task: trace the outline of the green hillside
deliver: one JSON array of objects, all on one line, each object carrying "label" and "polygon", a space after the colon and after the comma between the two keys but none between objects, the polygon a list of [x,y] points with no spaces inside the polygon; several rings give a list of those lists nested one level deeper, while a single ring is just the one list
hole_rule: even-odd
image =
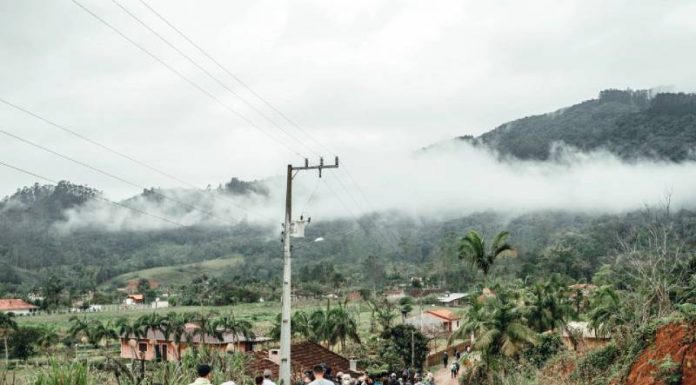
[{"label": "green hillside", "polygon": [[182,284],[182,277],[195,274],[198,275],[206,275],[210,277],[215,277],[220,275],[226,270],[240,265],[243,261],[243,257],[237,255],[237,257],[214,259],[200,262],[169,266],[164,266],[140,270],[122,274],[115,277],[104,283],[104,285],[118,286],[131,280],[148,279],[152,279],[158,281],[161,286],[177,286]]},{"label": "green hillside", "polygon": [[626,160],[633,160],[641,158],[662,159],[677,162],[696,158],[696,94],[660,93],[652,96],[650,91],[606,90],[599,93],[599,98],[590,100],[546,114],[527,117],[503,124],[476,138],[465,136],[458,139],[493,148],[503,157],[536,160],[548,160],[553,158],[553,145],[562,143],[582,151],[607,150]]}]

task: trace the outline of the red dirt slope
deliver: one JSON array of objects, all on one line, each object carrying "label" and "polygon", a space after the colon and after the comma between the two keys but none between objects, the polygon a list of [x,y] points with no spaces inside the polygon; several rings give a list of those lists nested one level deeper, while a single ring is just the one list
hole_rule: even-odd
[{"label": "red dirt slope", "polygon": [[632,366],[625,383],[627,385],[665,385],[658,378],[659,365],[667,356],[671,357],[672,361],[680,365],[682,374],[682,385],[696,385],[696,325],[692,325],[672,323],[661,327],[657,331],[654,343],[640,354]]}]

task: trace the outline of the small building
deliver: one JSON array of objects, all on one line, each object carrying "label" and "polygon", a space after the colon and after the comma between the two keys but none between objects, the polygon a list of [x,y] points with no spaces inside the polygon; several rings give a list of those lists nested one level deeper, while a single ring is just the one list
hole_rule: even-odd
[{"label": "small building", "polygon": [[171,361],[178,361],[181,355],[192,346],[204,346],[222,352],[234,351],[241,352],[253,352],[257,345],[269,342],[271,338],[256,336],[251,339],[239,334],[223,332],[222,339],[203,333],[197,333],[199,326],[195,324],[186,324],[186,333],[181,339],[181,344],[176,344],[174,336],[170,335],[166,339],[161,330],[151,329],[147,331],[146,336],[122,335],[120,339],[120,357],[127,359],[140,359],[148,361],[154,360]]},{"label": "small building", "polygon": [[126,305],[133,305],[140,304],[144,303],[144,296],[141,294],[130,294],[124,301],[125,306]]},{"label": "small building", "polygon": [[443,295],[437,298],[437,301],[443,305],[443,306],[454,307],[462,306],[466,300],[469,294],[463,293],[450,293],[448,292]]},{"label": "small building", "polygon": [[590,327],[588,322],[580,322],[572,321],[567,323],[567,327],[562,330],[562,341],[566,348],[572,350],[575,348],[568,332],[569,329],[575,339],[576,338],[578,345],[577,347],[579,351],[587,351],[602,347],[609,343],[611,338],[609,333],[604,334],[598,333],[598,331]]},{"label": "small building", "polygon": [[168,308],[169,306],[169,301],[164,301],[159,298],[156,298],[151,304],[151,308],[155,309],[164,308]]},{"label": "small building", "polygon": [[405,320],[405,323],[413,326],[426,336],[426,337],[433,338],[440,336],[447,333],[446,329],[444,328],[442,320],[438,317],[434,317],[428,313],[424,313],[424,314],[411,317]]},{"label": "small building", "polygon": [[0,299],[0,312],[5,313],[12,313],[16,315],[29,315],[35,313],[39,308],[32,304],[28,303],[21,299]]},{"label": "small building", "polygon": [[432,310],[428,310],[417,316],[409,318],[404,322],[407,324],[412,325],[428,336],[432,337],[443,334],[448,334],[460,327],[460,317],[455,314],[450,310],[446,309],[434,309]]},{"label": "small building", "polygon": [[446,332],[451,332],[459,328],[460,324],[460,317],[450,310],[446,309],[435,309],[433,310],[428,310],[424,313],[426,313],[441,320],[443,328]]},{"label": "small building", "polygon": [[[292,371],[295,377],[299,379],[303,372],[311,369],[318,364],[323,363],[330,367],[333,375],[342,372],[346,374],[350,374],[355,377],[359,374],[357,366],[357,360],[346,358],[316,343],[307,341],[293,343],[291,346],[291,359]],[[273,378],[278,378],[279,374],[280,353],[278,349],[271,349],[264,351],[254,352],[254,358],[249,366],[251,376],[260,375],[265,370],[270,370],[273,374]]]}]

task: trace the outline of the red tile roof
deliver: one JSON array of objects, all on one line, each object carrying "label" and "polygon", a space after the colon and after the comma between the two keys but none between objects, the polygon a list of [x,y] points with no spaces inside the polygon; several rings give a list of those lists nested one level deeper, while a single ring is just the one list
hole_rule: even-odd
[{"label": "red tile roof", "polygon": [[427,310],[426,313],[428,313],[439,318],[443,319],[447,321],[453,321],[458,320],[461,318],[459,316],[455,315],[452,311],[445,309],[437,309],[433,310]]},{"label": "red tile roof", "polygon": [[0,311],[26,310],[31,310],[38,309],[38,307],[34,305],[28,303],[21,299],[0,299]]},{"label": "red tile roof", "polygon": [[[298,374],[311,369],[316,365],[323,363],[330,367],[333,376],[339,372],[350,373],[350,363],[349,359],[331,351],[318,344],[308,341],[293,343],[291,346],[291,361],[294,373]],[[268,351],[254,352],[254,358],[249,367],[253,375],[261,374],[266,368],[272,371],[274,378],[278,378],[279,366],[268,358]]]}]

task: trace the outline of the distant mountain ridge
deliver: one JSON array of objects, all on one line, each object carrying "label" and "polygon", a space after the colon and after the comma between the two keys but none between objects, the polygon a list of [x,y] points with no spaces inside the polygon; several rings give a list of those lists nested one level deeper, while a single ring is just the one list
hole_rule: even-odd
[{"label": "distant mountain ridge", "polygon": [[496,151],[501,157],[528,160],[550,160],[554,144],[564,144],[585,152],[605,149],[625,160],[647,159],[664,160],[675,162],[696,159],[696,94],[674,93],[653,93],[649,90],[622,90],[610,89],[599,92],[599,97],[550,113],[526,117],[503,124],[477,137],[462,136],[455,139],[470,142],[477,146],[484,146]]}]

